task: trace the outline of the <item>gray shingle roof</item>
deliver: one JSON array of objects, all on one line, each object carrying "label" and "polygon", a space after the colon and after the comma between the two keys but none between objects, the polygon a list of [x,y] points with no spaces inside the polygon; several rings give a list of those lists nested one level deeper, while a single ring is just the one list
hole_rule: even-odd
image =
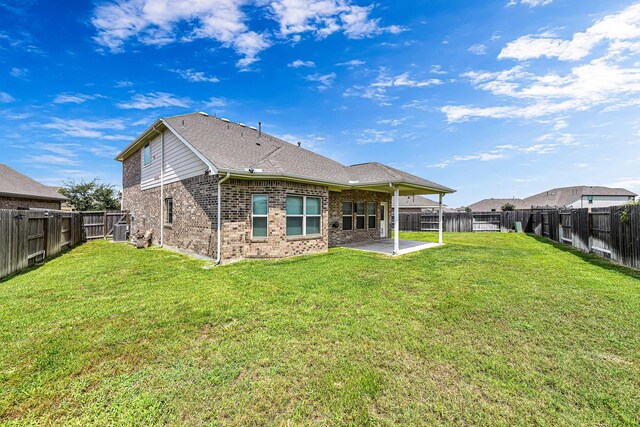
[{"label": "gray shingle roof", "polygon": [[421,196],[415,196],[411,195],[409,196],[401,196],[399,199],[400,202],[399,207],[402,208],[426,208],[437,207],[439,206],[438,202],[432,200]]},{"label": "gray shingle roof", "polygon": [[[401,183],[423,187],[445,192],[454,192],[455,190],[397,169],[375,162],[348,166],[265,133],[249,127],[199,113],[191,113],[167,118],[163,120],[183,138],[210,161],[220,172],[245,173],[251,168],[259,175],[300,178],[339,185],[352,186],[367,184],[376,184]],[[122,158],[126,150],[118,158]]]},{"label": "gray shingle roof", "polygon": [[502,206],[508,203],[515,205],[517,209],[523,209],[526,207],[522,205],[523,201],[522,199],[510,198],[501,199],[499,198],[490,198],[481,200],[468,206],[472,211],[479,212],[501,211]]},{"label": "gray shingle roof", "polygon": [[22,198],[44,199],[51,200],[58,200],[62,201],[67,200],[64,196],[60,194],[54,189],[44,185],[21,173],[3,164],[0,164],[0,195]]}]

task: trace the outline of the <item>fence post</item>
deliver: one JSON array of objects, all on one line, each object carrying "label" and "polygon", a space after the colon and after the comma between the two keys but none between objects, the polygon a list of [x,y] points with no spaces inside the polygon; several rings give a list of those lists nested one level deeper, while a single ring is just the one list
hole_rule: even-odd
[{"label": "fence post", "polygon": [[107,235],[107,212],[105,209],[104,214],[104,221],[103,234],[103,238],[106,239]]}]

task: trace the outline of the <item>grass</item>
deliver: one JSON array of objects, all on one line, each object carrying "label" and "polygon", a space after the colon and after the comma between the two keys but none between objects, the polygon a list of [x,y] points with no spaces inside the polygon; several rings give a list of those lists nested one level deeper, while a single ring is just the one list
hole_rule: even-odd
[{"label": "grass", "polygon": [[[276,261],[248,261],[208,270],[200,268],[207,263],[161,249],[142,250],[101,241],[85,244],[49,262],[0,283],[0,423],[8,425],[40,424],[90,425],[303,425],[637,425],[640,421],[640,274],[585,254],[526,235],[504,234],[446,234],[447,246],[391,259],[380,255],[335,248],[328,253]],[[402,238],[429,240],[435,235],[406,233]]]}]

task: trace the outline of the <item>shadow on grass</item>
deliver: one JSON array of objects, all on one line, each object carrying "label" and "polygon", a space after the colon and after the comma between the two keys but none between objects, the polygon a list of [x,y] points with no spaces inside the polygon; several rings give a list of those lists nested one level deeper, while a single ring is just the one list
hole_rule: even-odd
[{"label": "shadow on grass", "polygon": [[561,251],[570,253],[595,266],[620,273],[636,279],[640,280],[640,271],[635,270],[610,260],[591,253],[586,253],[578,250],[568,245],[554,241],[544,237],[533,234],[527,234],[531,237],[539,242],[550,245]]},{"label": "shadow on grass", "polygon": [[78,248],[88,242],[82,242],[75,246],[65,249],[61,251],[54,256],[45,258],[43,262],[32,265],[27,267],[23,269],[12,273],[7,276],[0,278],[0,285],[4,284],[6,281],[37,270],[44,266],[51,261],[61,256],[70,252],[76,248]]}]

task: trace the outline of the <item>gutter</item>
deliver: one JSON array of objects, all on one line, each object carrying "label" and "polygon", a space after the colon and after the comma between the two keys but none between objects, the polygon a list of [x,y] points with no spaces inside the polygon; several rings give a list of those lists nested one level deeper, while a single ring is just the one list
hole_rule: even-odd
[{"label": "gutter", "polygon": [[221,185],[228,180],[231,176],[231,174],[227,172],[225,177],[218,181],[217,196],[218,200],[217,201],[217,253],[215,261],[215,265],[219,265],[221,261]]}]

